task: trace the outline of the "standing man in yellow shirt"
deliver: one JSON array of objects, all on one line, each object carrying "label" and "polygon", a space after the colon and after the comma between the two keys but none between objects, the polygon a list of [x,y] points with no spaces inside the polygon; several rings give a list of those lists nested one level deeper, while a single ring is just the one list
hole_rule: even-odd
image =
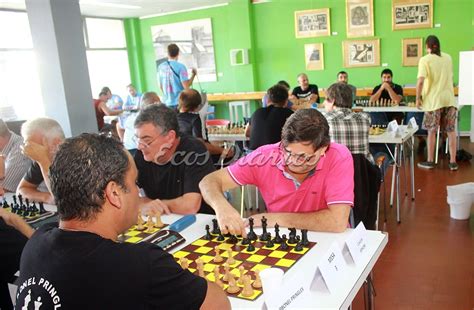
[{"label": "standing man in yellow shirt", "polygon": [[450,55],[441,52],[440,43],[439,39],[435,35],[431,35],[426,38],[425,44],[428,54],[422,57],[419,62],[418,69],[418,77],[416,89],[416,102],[417,108],[421,109],[425,112],[423,122],[423,128],[428,131],[428,148],[427,161],[418,163],[418,168],[431,169],[435,168],[434,158],[436,134],[438,127],[442,130],[446,130],[449,141],[449,147],[450,159],[449,168],[452,172],[458,170],[458,166],[456,162],[456,126],[457,110],[454,96],[452,60]]}]

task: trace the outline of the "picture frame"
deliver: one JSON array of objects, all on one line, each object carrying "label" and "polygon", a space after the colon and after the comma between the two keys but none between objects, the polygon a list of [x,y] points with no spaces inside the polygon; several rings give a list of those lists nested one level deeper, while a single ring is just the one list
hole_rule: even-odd
[{"label": "picture frame", "polygon": [[373,4],[373,0],[346,0],[346,30],[348,38],[363,37],[370,37],[374,36],[374,23]]},{"label": "picture frame", "polygon": [[304,48],[305,50],[305,58],[306,70],[324,70],[324,58],[323,43],[313,43],[311,44],[305,44]]},{"label": "picture frame", "polygon": [[433,0],[392,0],[392,30],[404,30],[408,29],[431,28],[433,27]]},{"label": "picture frame", "polygon": [[330,36],[330,8],[323,8],[321,9],[307,10],[294,12],[295,20],[295,34],[296,38],[305,38],[323,36]]},{"label": "picture frame", "polygon": [[423,38],[403,38],[402,41],[402,66],[417,66],[420,58],[422,57],[423,51]]},{"label": "picture frame", "polygon": [[350,40],[342,42],[343,46],[343,63],[345,68],[367,67],[376,66],[380,66],[380,39],[369,39],[365,40]]}]

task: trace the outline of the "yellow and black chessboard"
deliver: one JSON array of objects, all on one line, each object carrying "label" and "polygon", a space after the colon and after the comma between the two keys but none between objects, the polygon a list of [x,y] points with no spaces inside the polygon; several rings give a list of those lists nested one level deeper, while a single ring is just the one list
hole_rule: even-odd
[{"label": "yellow and black chessboard", "polygon": [[[26,216],[21,215],[21,216],[28,224],[33,225],[37,223],[41,222],[52,217],[57,216],[57,212],[49,211],[47,211],[41,214],[38,212],[35,213],[35,215],[31,216],[32,215]],[[11,207],[7,207],[9,208],[4,208],[4,210],[11,212]]]},{"label": "yellow and black chessboard", "polygon": [[[239,267],[243,266],[246,271],[246,274],[251,276],[251,282],[253,283],[255,279],[255,270],[263,270],[272,267],[278,267],[286,272],[317,243],[311,241],[308,246],[303,248],[303,250],[298,252],[294,250],[296,245],[288,244],[288,250],[280,250],[280,244],[276,244],[271,248],[265,247],[265,242],[255,241],[253,243],[255,250],[251,252],[247,251],[247,245],[242,245],[240,237],[237,244],[228,243],[227,239],[223,241],[217,241],[217,235],[212,235],[212,240],[206,240],[202,237],[173,254],[174,258],[178,263],[180,258],[185,257],[189,260],[189,271],[197,275],[196,265],[195,260],[200,257],[204,263],[204,271],[206,278],[210,281],[214,282],[215,280],[213,271],[216,266],[219,266],[221,281],[225,273],[224,265],[228,256],[226,249],[231,248],[235,262],[230,268],[230,272],[238,279],[239,275]],[[235,294],[226,293],[230,296],[252,301],[256,299],[263,293],[261,288],[259,289],[254,289],[254,295],[247,297],[241,295],[242,289]],[[215,246],[219,247],[221,256],[225,259],[220,263],[214,263],[213,259],[215,256]],[[224,280],[224,291],[229,286]],[[238,285],[242,288],[244,286]]]},{"label": "yellow and black chessboard", "polygon": [[128,229],[123,235],[119,237],[119,241],[121,242],[136,243],[153,240],[152,239],[157,235],[157,233],[169,225],[165,224],[162,228],[155,228],[155,226],[151,232],[147,232],[147,228],[145,222],[144,224],[143,224],[146,229],[141,231],[136,229],[138,225],[135,225]]}]

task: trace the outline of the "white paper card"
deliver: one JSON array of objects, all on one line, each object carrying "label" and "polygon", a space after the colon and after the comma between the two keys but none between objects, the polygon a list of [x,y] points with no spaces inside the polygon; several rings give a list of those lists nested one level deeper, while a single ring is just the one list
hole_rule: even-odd
[{"label": "white paper card", "polygon": [[364,258],[368,252],[367,237],[367,231],[363,223],[361,221],[347,239],[346,244],[353,259],[355,264],[359,266],[364,263]]},{"label": "white paper card", "polygon": [[398,130],[399,126],[396,120],[392,120],[392,121],[388,123],[387,130],[387,132],[394,132],[394,133]]},{"label": "white paper card", "polygon": [[343,258],[341,249],[336,242],[334,242],[324,256],[321,262],[318,267],[322,275],[327,287],[330,293],[334,293],[339,285],[337,281],[342,281],[344,278],[344,273],[346,268],[346,264]]},{"label": "white paper card", "polygon": [[413,116],[412,119],[411,117],[408,124],[408,128],[418,128],[418,126],[416,122],[416,120]]}]

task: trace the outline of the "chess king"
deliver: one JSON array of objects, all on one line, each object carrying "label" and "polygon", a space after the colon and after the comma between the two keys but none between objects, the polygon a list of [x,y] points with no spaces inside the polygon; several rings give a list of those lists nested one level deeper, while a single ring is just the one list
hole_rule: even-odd
[{"label": "chess king", "polygon": [[329,125],[321,113],[313,109],[299,110],[289,117],[283,128],[281,142],[262,146],[227,168],[216,171],[206,176],[200,183],[201,193],[208,204],[215,210],[221,232],[246,236],[245,222],[224,197],[223,192],[247,184],[257,185],[267,206],[268,213],[253,215],[257,224],[264,215],[267,219],[267,224],[273,226],[277,223],[281,226],[315,231],[342,232],[347,228],[350,209],[353,204],[354,194],[353,162],[351,153],[344,145],[329,142]]}]

